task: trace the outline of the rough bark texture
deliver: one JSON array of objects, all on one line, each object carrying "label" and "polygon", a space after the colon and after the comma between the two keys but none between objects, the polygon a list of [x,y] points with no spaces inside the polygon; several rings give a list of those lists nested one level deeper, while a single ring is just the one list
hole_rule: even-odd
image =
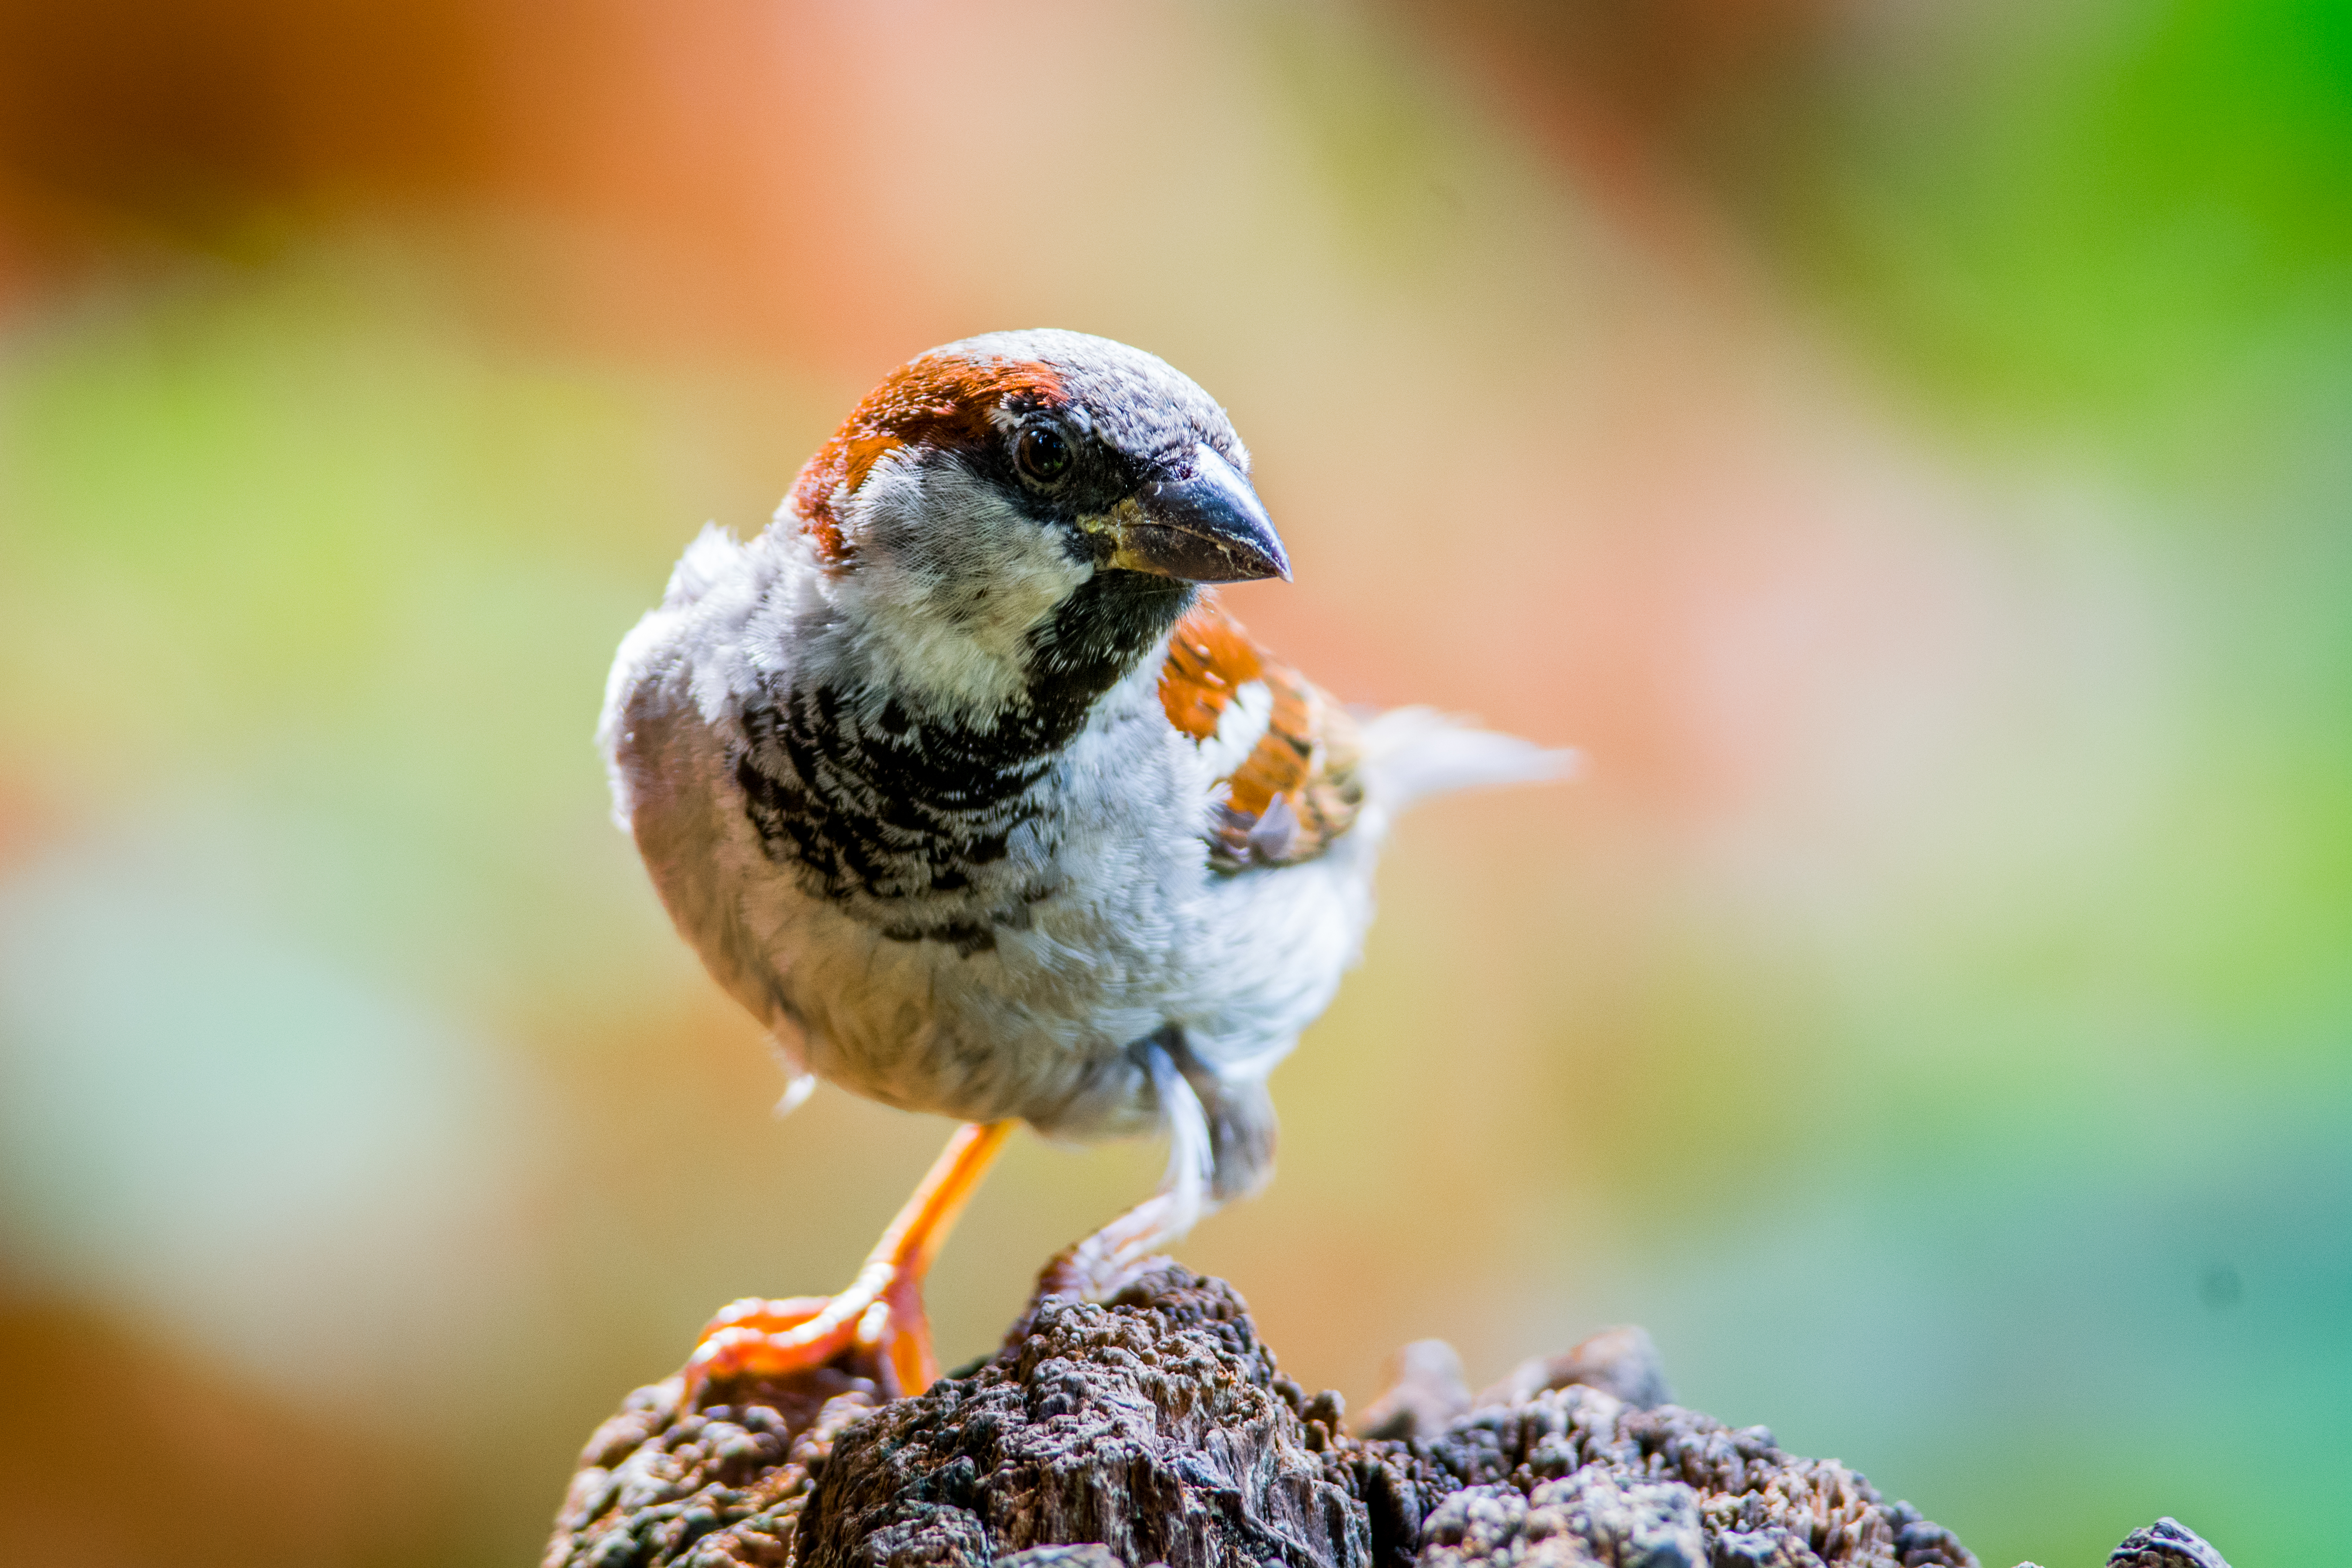
[{"label": "rough bark texture", "polygon": [[[914,1398],[878,1404],[872,1381],[842,1365],[789,1381],[714,1386],[688,1412],[678,1378],[635,1392],[587,1445],[545,1557],[545,1568],[882,1567],[1021,1568],[1978,1568],[1958,1540],[1838,1464],[1785,1454],[1761,1426],[1738,1430],[1667,1403],[1654,1352],[1638,1330],[1613,1330],[1558,1358],[1530,1363],[1473,1400],[1450,1351],[1432,1341],[1407,1349],[1398,1386],[1369,1411],[1363,1436],[1347,1435],[1337,1394],[1309,1396],[1279,1372],[1231,1288],[1163,1262],[1101,1305],[1050,1296],[1034,1303],[995,1358]],[[2211,1548],[2168,1519],[2133,1535],[2110,1559],[2114,1568],[2227,1568]]]}]

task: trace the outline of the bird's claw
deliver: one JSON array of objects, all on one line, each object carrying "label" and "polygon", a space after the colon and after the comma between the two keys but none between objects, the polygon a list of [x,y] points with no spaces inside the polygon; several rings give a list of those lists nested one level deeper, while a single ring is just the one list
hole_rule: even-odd
[{"label": "bird's claw", "polygon": [[1159,1249],[1173,1240],[1181,1228],[1171,1221],[1176,1203],[1165,1192],[1143,1202],[1091,1235],[1058,1253],[1039,1275],[1037,1296],[1065,1296],[1097,1302],[1110,1300],[1161,1259]]},{"label": "bird's claw", "polygon": [[803,1297],[775,1300],[747,1297],[722,1309],[704,1328],[684,1370],[686,1405],[692,1408],[709,1384],[745,1378],[784,1379],[837,1363],[853,1375],[871,1380],[884,1399],[921,1392],[938,1374],[928,1324],[914,1280],[894,1273],[879,1279],[867,1276],[836,1297]]},{"label": "bird's claw", "polygon": [[849,1289],[832,1298],[743,1299],[724,1309],[705,1327],[683,1373],[686,1407],[690,1409],[711,1381],[749,1377],[786,1379],[837,1364],[853,1376],[869,1379],[886,1400],[922,1393],[938,1378],[939,1369],[920,1295],[922,1279],[940,1243],[1013,1124],[1002,1121],[961,1127],[883,1237]]}]

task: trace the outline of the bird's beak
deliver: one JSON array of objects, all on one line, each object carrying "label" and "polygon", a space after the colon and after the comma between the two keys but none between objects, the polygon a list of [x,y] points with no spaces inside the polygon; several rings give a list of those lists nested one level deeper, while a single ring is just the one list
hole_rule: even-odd
[{"label": "bird's beak", "polygon": [[1161,467],[1160,473],[1099,521],[1115,545],[1108,565],[1199,583],[1223,583],[1292,575],[1286,552],[1263,504],[1245,478],[1212,447],[1202,444]]}]

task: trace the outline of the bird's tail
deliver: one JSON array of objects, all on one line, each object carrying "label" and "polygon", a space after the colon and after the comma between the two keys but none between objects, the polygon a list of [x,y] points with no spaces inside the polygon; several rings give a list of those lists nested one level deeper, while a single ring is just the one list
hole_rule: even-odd
[{"label": "bird's tail", "polygon": [[1572,776],[1580,765],[1580,754],[1573,750],[1545,748],[1520,738],[1479,729],[1428,707],[1409,707],[1381,712],[1366,722],[1360,735],[1361,764],[1366,777],[1368,796],[1391,816],[1427,796],[1465,789],[1559,780]]}]

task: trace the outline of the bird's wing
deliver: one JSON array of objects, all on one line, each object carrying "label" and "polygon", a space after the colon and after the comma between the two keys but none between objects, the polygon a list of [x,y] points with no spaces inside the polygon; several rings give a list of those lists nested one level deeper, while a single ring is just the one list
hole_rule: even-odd
[{"label": "bird's wing", "polygon": [[1159,689],[1167,718],[1209,761],[1213,788],[1203,827],[1213,866],[1225,871],[1297,863],[1321,854],[1356,822],[1362,798],[1357,723],[1336,701],[1265,650],[1206,593],[1175,628]]}]

